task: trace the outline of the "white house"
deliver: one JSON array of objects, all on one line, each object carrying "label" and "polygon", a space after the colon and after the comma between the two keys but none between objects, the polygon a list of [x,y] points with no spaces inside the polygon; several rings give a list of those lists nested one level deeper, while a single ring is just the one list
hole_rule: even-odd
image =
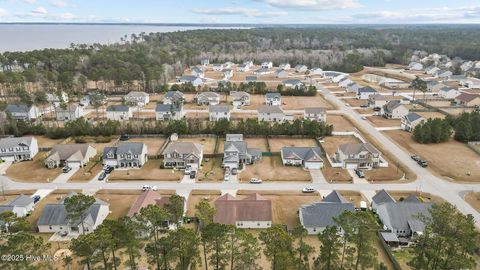
[{"label": "white house", "polygon": [[108,120],[119,121],[126,121],[130,120],[133,116],[132,108],[128,106],[124,105],[112,105],[107,107],[106,112],[107,118]]},{"label": "white house", "polygon": [[409,113],[409,111],[407,107],[402,104],[399,100],[392,100],[387,103],[387,104],[383,106],[383,110],[382,114],[385,118],[390,119],[400,119]]},{"label": "white house", "polygon": [[374,95],[370,95],[369,100],[369,107],[374,108],[381,108],[388,103],[387,102],[386,98],[383,95],[379,94],[372,94]]},{"label": "white house", "polygon": [[212,121],[217,121],[225,119],[225,120],[229,121],[230,119],[230,109],[228,105],[216,104],[218,105],[210,105],[209,108],[209,120]]},{"label": "white house", "polygon": [[317,121],[322,122],[326,122],[326,113],[327,115],[325,108],[319,107],[313,107],[309,108],[305,108],[304,111],[304,119],[307,120]]},{"label": "white house", "polygon": [[224,67],[223,64],[214,64],[213,66],[213,70],[217,72],[219,72],[223,71]]},{"label": "white house", "polygon": [[185,84],[189,83],[196,87],[203,85],[203,79],[199,77],[193,76],[181,76],[183,77],[179,77],[177,81],[178,83]]},{"label": "white house", "polygon": [[273,72],[269,69],[261,68],[254,71],[255,76],[256,75],[264,75],[272,73]]},{"label": "white house", "polygon": [[35,120],[41,116],[41,114],[39,110],[35,105],[17,104],[8,104],[6,108],[6,111],[10,114],[13,119],[23,121],[30,121]]},{"label": "white house", "polygon": [[286,80],[282,81],[282,84],[287,88],[294,88],[298,87],[299,88],[303,86],[303,84],[300,80],[296,79],[289,79],[291,80]]},{"label": "white house", "polygon": [[171,141],[162,153],[165,168],[169,168],[182,169],[188,166],[196,171],[201,166],[203,158],[203,146],[199,143],[176,141],[172,142]]},{"label": "white house", "polygon": [[276,78],[288,78],[288,72],[286,70],[280,69],[276,71],[275,74]]},{"label": "white house", "polygon": [[105,147],[103,153],[103,165],[108,165],[117,168],[140,168],[149,160],[147,155],[148,151],[146,144],[138,142],[124,142],[112,147]]},{"label": "white house", "polygon": [[282,162],[284,166],[301,166],[307,169],[321,169],[324,165],[322,155],[323,155],[322,150],[318,147],[283,147],[281,150],[281,154]]},{"label": "white house", "polygon": [[279,93],[266,93],[265,98],[265,103],[266,105],[275,106],[280,106],[281,104],[281,94]]},{"label": "white house", "polygon": [[321,75],[323,74],[323,70],[320,68],[313,68],[310,70],[310,74],[313,75]]},{"label": "white house", "polygon": [[31,196],[23,195],[23,194],[18,196],[11,201],[7,204],[3,205],[0,206],[0,214],[9,211],[9,212],[13,212],[17,217],[24,217],[26,216],[34,210],[35,204],[33,199]]},{"label": "white house", "polygon": [[9,162],[15,162],[19,161],[32,160],[39,151],[37,139],[34,137],[9,137],[0,139],[0,159]]},{"label": "white house", "polygon": [[239,91],[232,91],[230,94],[230,95],[232,99],[232,104],[235,109],[239,109],[243,106],[249,106],[251,101],[250,94],[245,92]]},{"label": "white house", "polygon": [[308,69],[308,67],[304,65],[299,65],[301,64],[295,66],[295,72],[298,73],[305,73]]},{"label": "white house", "polygon": [[233,77],[233,70],[231,69],[225,69],[224,68],[223,73],[225,79],[229,79],[229,78]]},{"label": "white house", "polygon": [[460,95],[460,92],[457,90],[452,88],[446,87],[442,87],[444,88],[441,88],[438,94],[441,97],[447,99],[453,99],[459,95]]},{"label": "white house", "polygon": [[423,64],[422,64],[418,62],[411,62],[408,67],[409,70],[416,71],[422,71],[423,69]]},{"label": "white house", "polygon": [[69,101],[68,95],[64,92],[63,91],[59,93],[61,94],[59,95],[51,93],[47,93],[46,96],[48,102],[56,107],[60,106],[61,103],[68,103]]},{"label": "white house", "polygon": [[220,96],[218,93],[212,92],[200,92],[202,93],[198,93],[195,97],[196,103],[199,105],[216,105],[220,103]]},{"label": "white house", "polygon": [[233,225],[237,228],[248,229],[263,229],[271,227],[272,223],[272,204],[271,200],[266,199],[257,193],[252,194],[242,199],[238,199],[227,193],[217,199],[214,204],[216,211],[215,210],[214,222],[229,225]]},{"label": "white house", "polygon": [[264,105],[259,108],[258,109],[258,121],[277,122],[284,122],[286,119],[285,115],[283,111],[280,107],[281,106],[271,105]]},{"label": "white house", "polygon": [[416,126],[426,121],[425,118],[424,118],[416,113],[413,112],[406,115],[401,118],[401,128],[406,131],[411,132],[413,132],[414,131]]},{"label": "white house", "polygon": [[288,63],[283,63],[279,65],[279,69],[282,70],[289,70],[291,67],[292,66]]},{"label": "white house", "polygon": [[237,66],[237,71],[240,72],[246,72],[250,70],[250,66],[246,64],[241,64]]},{"label": "white house", "polygon": [[343,168],[348,169],[370,169],[380,167],[381,159],[381,154],[375,147],[368,143],[351,143],[340,145],[338,149],[333,158],[334,162],[341,163]]},{"label": "white house", "polygon": [[124,98],[127,103],[133,104],[140,107],[143,107],[149,103],[149,96],[147,93],[139,91],[133,91],[129,93]]},{"label": "white house", "polygon": [[376,94],[377,92],[376,90],[370,87],[366,86],[367,87],[362,87],[357,90],[357,99],[364,100],[368,100],[370,96]]},{"label": "white house", "polygon": [[209,65],[210,64],[210,60],[207,58],[202,58],[200,62],[203,67],[205,67]]},{"label": "white house", "polygon": [[264,69],[271,69],[273,67],[273,63],[270,61],[264,61],[263,63],[262,61],[261,68]]},{"label": "white house", "polygon": [[193,67],[191,70],[191,75],[196,77],[203,78],[204,78],[204,73],[203,69],[197,67]]},{"label": "white house", "polygon": [[348,78],[345,78],[339,82],[338,85],[341,87],[345,88],[349,85],[355,82],[353,82],[353,81]]},{"label": "white house", "polygon": [[243,64],[249,67],[249,68],[253,67],[254,64],[252,60],[247,60],[243,61]]},{"label": "white house", "polygon": [[45,166],[48,168],[56,168],[66,166],[73,168],[77,168],[84,167],[96,154],[96,149],[88,144],[58,144],[53,146],[48,156],[44,161]]},{"label": "white house", "polygon": [[181,103],[183,104],[185,98],[183,93],[179,91],[168,91],[164,94],[163,99],[163,103],[166,104],[170,104]]},{"label": "white house", "polygon": [[185,116],[184,110],[182,104],[157,104],[156,106],[155,113],[157,122],[158,121],[180,120]]},{"label": "white house", "polygon": [[56,117],[57,121],[73,121],[78,119],[84,116],[84,112],[83,107],[76,104],[66,104],[66,106],[65,107],[61,106],[55,108]]}]

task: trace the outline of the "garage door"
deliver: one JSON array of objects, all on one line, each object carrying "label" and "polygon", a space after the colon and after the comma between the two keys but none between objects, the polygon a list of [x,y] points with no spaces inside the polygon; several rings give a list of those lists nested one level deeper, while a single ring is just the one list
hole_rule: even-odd
[{"label": "garage door", "polygon": [[319,162],[306,162],[305,164],[305,168],[308,169],[321,169],[323,166],[323,164]]},{"label": "garage door", "polygon": [[10,156],[6,157],[2,157],[1,159],[5,161],[6,162],[14,162],[15,160],[13,156]]},{"label": "garage door", "polygon": [[356,169],[357,168],[357,164],[355,163],[347,163],[346,165],[346,169]]},{"label": "garage door", "polygon": [[79,168],[81,165],[81,163],[79,162],[68,162],[68,166],[72,168]]}]

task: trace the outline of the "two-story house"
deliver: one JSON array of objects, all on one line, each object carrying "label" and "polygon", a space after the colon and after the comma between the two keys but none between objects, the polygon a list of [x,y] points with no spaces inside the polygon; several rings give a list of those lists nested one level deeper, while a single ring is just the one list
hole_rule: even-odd
[{"label": "two-story house", "polygon": [[291,65],[288,63],[282,63],[279,65],[279,69],[282,70],[287,70],[291,69]]},{"label": "two-story house", "polygon": [[308,69],[308,67],[304,65],[299,65],[301,64],[295,66],[295,72],[298,73],[305,73]]},{"label": "two-story house", "polygon": [[230,95],[232,99],[232,104],[235,109],[239,109],[243,106],[247,106],[250,105],[250,101],[251,99],[250,94],[245,92],[239,91],[232,91],[230,94]]},{"label": "two-story house", "polygon": [[373,146],[369,143],[351,143],[340,145],[336,153],[335,152],[334,160],[337,162],[342,163],[342,167],[346,169],[370,169],[374,168],[379,167],[381,153]]},{"label": "two-story house", "polygon": [[288,72],[285,70],[280,69],[275,72],[275,77],[278,78],[288,78]]},{"label": "two-story house", "polygon": [[368,103],[370,108],[374,109],[376,108],[380,109],[385,105],[387,104],[387,100],[386,99],[383,95],[379,94],[372,94],[374,95],[370,95],[369,98]]},{"label": "two-story house", "polygon": [[40,110],[35,105],[17,104],[8,104],[6,108],[6,111],[10,114],[13,119],[23,121],[30,121],[35,120],[41,116]]},{"label": "two-story house", "polygon": [[184,115],[185,115],[184,111],[183,106],[180,102],[179,104],[157,104],[155,110],[156,120],[158,121],[179,120],[183,119]]},{"label": "two-story house", "polygon": [[182,76],[177,79],[177,82],[183,84],[191,84],[195,87],[197,87],[203,85],[204,82],[202,78],[190,75],[188,76]]},{"label": "two-story house", "polygon": [[401,118],[401,128],[406,131],[411,132],[413,132],[414,131],[416,126],[425,122],[427,120],[426,119],[416,113],[413,112],[406,115]]},{"label": "two-story house", "polygon": [[218,93],[212,92],[200,92],[202,93],[198,93],[195,97],[195,100],[198,105],[216,105],[220,103],[220,96]]},{"label": "two-story house", "polygon": [[164,94],[163,99],[163,104],[179,104],[184,102],[185,98],[183,93],[179,91],[168,91]]},{"label": "two-story house", "polygon": [[149,160],[147,155],[148,151],[146,144],[138,142],[124,142],[112,147],[105,147],[103,153],[103,165],[108,165],[117,168],[140,168]]},{"label": "two-story house", "polygon": [[246,64],[241,64],[237,66],[237,71],[240,72],[246,72],[250,70],[250,66]]},{"label": "two-story house", "polygon": [[108,120],[119,121],[126,121],[131,120],[129,119],[133,117],[133,113],[132,108],[126,105],[112,105],[107,107],[106,111],[106,115]]},{"label": "two-story house", "polygon": [[281,106],[274,106],[264,105],[258,108],[258,121],[277,122],[284,122],[286,117],[283,111],[280,107]]},{"label": "two-story house", "polygon": [[280,106],[281,104],[281,94],[279,93],[272,93],[270,92],[265,94],[265,103],[266,105],[275,106]]},{"label": "two-story house", "polygon": [[203,148],[201,144],[189,142],[172,141],[168,145],[164,150],[162,154],[163,156],[164,166],[167,168],[183,169],[188,166],[196,171],[201,165],[203,157]]},{"label": "two-story house", "polygon": [[0,139],[0,159],[9,162],[14,162],[21,161],[32,160],[39,151],[37,139],[33,137],[11,137],[9,138],[4,138]]},{"label": "two-story house", "polygon": [[264,61],[263,63],[262,61],[261,68],[264,69],[271,69],[273,67],[273,63],[270,61]]},{"label": "two-story house", "polygon": [[383,106],[383,109],[382,113],[385,118],[390,119],[400,119],[409,113],[409,112],[408,108],[404,105],[400,103],[402,102],[398,100],[392,100],[387,103],[387,104]]},{"label": "two-story house", "polygon": [[197,77],[202,78],[204,77],[204,73],[203,69],[196,67],[192,67],[191,70],[191,75]]},{"label": "two-story house", "polygon": [[127,103],[132,104],[139,107],[143,107],[147,105],[148,104],[150,100],[149,98],[149,94],[144,92],[138,91],[133,91],[129,93],[124,98]]},{"label": "two-story house", "polygon": [[64,92],[63,91],[59,93],[61,95],[59,95],[55,93],[47,93],[46,96],[47,102],[51,104],[56,107],[60,106],[60,104],[64,103],[68,103],[69,101],[68,95]]},{"label": "two-story house", "polygon": [[76,104],[70,103],[72,104],[67,104],[64,106],[60,105],[60,106],[55,108],[55,112],[57,121],[74,121],[84,116],[84,112],[83,107]]},{"label": "two-story house", "polygon": [[311,107],[309,108],[305,108],[304,111],[304,119],[307,120],[323,122],[326,122],[326,113],[327,115],[325,108],[319,107]]},{"label": "two-story house", "polygon": [[229,121],[230,119],[230,109],[228,105],[219,104],[217,105],[210,105],[209,108],[209,120],[212,121],[226,120]]},{"label": "two-story house", "polygon": [[224,154],[222,163],[222,167],[227,168],[234,169],[238,169],[240,164],[251,164],[256,161],[260,160],[262,156],[262,151],[257,148],[248,148],[246,143],[243,139],[243,134],[227,134],[226,139],[224,145]]},{"label": "two-story house", "polygon": [[357,99],[364,100],[368,100],[370,96],[376,94],[377,92],[376,90],[370,87],[366,86],[367,87],[362,87],[357,90]]}]

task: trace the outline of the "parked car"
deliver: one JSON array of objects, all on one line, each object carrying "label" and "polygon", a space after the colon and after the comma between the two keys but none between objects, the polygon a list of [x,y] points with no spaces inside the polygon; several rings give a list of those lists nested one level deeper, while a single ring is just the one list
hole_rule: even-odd
[{"label": "parked car", "polygon": [[421,159],[416,162],[420,165],[420,166],[424,168],[428,166],[428,165],[427,161]]},{"label": "parked car", "polygon": [[412,155],[411,158],[415,161],[417,162],[421,159],[420,156],[416,155]]},{"label": "parked car", "polygon": [[130,139],[128,138],[130,138],[128,134],[122,134],[120,137],[120,141],[126,141]]},{"label": "parked car", "polygon": [[261,184],[263,181],[261,179],[257,178],[251,178],[250,181],[251,184]]},{"label": "parked car", "polygon": [[230,173],[225,173],[224,177],[224,181],[229,181],[230,177]]},{"label": "parked car", "polygon": [[362,116],[361,118],[362,120],[366,120],[368,119],[364,116]]},{"label": "parked car", "polygon": [[306,187],[302,189],[302,192],[305,193],[311,193],[315,192],[315,189],[312,187]]},{"label": "parked car", "polygon": [[363,171],[359,169],[355,169],[355,171],[356,175],[360,178],[364,178],[365,176],[365,175]]},{"label": "parked car", "polygon": [[237,175],[237,168],[233,168],[231,171],[232,176],[233,175]]},{"label": "parked car", "polygon": [[146,191],[151,189],[153,188],[149,185],[145,185],[142,187],[142,191]]},{"label": "parked car", "polygon": [[191,166],[187,165],[185,168],[184,173],[185,175],[189,175],[192,171],[192,170]]},{"label": "parked car", "polygon": [[63,173],[67,173],[71,171],[72,169],[72,168],[68,166],[64,166],[66,167],[63,167],[62,171]]},{"label": "parked car", "polygon": [[372,109],[377,112],[382,110],[381,109],[380,107],[376,107]]},{"label": "parked car", "polygon": [[363,104],[359,106],[362,108],[367,108],[370,106],[367,104]]},{"label": "parked car", "polygon": [[40,195],[37,195],[33,196],[33,203],[36,204],[39,200],[40,202],[41,196]]},{"label": "parked car", "polygon": [[98,180],[101,181],[105,179],[107,175],[105,171],[104,171],[98,176]]},{"label": "parked car", "polygon": [[64,231],[60,232],[60,234],[61,237],[65,237],[69,234],[68,233],[67,231]]},{"label": "parked car", "polygon": [[190,179],[195,179],[196,177],[196,171],[191,171],[190,174]]},{"label": "parked car", "polygon": [[106,174],[109,174],[115,169],[111,166],[106,165],[108,166],[104,167],[104,169],[103,169]]}]

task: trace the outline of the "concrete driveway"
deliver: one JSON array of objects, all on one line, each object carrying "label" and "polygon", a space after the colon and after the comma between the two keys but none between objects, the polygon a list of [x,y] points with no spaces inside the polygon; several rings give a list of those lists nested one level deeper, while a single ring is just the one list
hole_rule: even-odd
[{"label": "concrete driveway", "polygon": [[81,168],[72,168],[72,170],[67,173],[62,173],[58,176],[51,182],[55,183],[64,183],[68,182],[68,180]]},{"label": "concrete driveway", "polygon": [[312,180],[313,183],[321,183],[326,184],[327,182],[321,170],[319,169],[311,169],[309,170]]}]

